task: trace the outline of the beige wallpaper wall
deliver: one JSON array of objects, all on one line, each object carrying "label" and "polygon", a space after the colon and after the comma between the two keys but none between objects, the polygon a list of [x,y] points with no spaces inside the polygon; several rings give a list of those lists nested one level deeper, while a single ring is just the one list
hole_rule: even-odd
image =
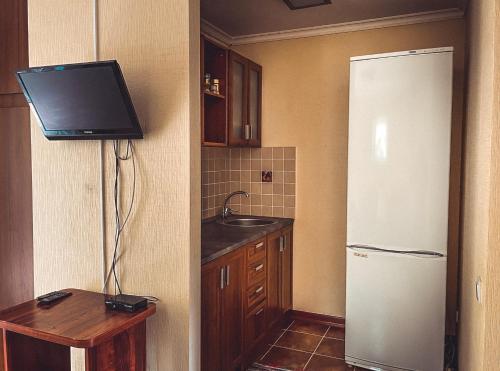
[{"label": "beige wallpaper wall", "polygon": [[486,270],[488,243],[491,158],[491,142],[493,91],[494,13],[494,1],[472,1],[469,8],[468,31],[469,75],[467,85],[467,105],[465,142],[463,204],[462,255],[460,352],[460,365],[462,370],[483,370],[485,319],[484,296],[483,303],[478,303],[475,298],[475,281],[480,278],[484,289],[487,283]]},{"label": "beige wallpaper wall", "polygon": [[[199,286],[200,256],[199,245],[200,195],[199,106],[199,4],[197,0],[146,1],[108,0],[98,2],[98,34],[100,59],[117,59],[121,66],[145,134],[145,140],[135,141],[137,169],[137,196],[130,222],[123,236],[120,274],[124,291],[133,294],[153,295],[160,298],[157,313],[148,323],[148,370],[195,370],[199,368]],[[32,118],[35,295],[67,286],[100,291],[102,284],[100,239],[99,170],[99,142],[47,142]],[[93,60],[93,0],[38,0],[29,2],[29,29],[30,65],[58,64]],[[107,261],[109,265],[112,243],[112,183],[113,165],[111,143],[105,143]],[[131,183],[131,163],[126,163],[123,170],[123,188],[129,191]],[[81,352],[74,354],[73,370],[83,370]],[[129,193],[125,192],[121,204],[127,204]]]},{"label": "beige wallpaper wall", "polygon": [[[453,138],[452,194],[450,227],[450,261],[457,259],[458,231],[458,197],[460,162],[458,158],[461,138],[464,24],[463,20],[447,21],[356,32],[301,39],[238,46],[235,50],[263,65],[263,146],[293,146],[297,148],[297,182],[296,218],[294,229],[294,309],[340,316],[345,315],[345,250],[346,228],[346,188],[348,109],[349,57],[359,55],[412,49],[451,46],[455,47]],[[456,276],[456,269],[450,269],[450,276]]]},{"label": "beige wallpaper wall", "polygon": [[494,77],[492,137],[491,189],[489,224],[489,246],[487,268],[486,307],[485,338],[485,359],[484,366],[485,370],[494,370],[498,368],[500,364],[500,337],[499,335],[500,323],[500,225],[498,222],[500,219],[500,1],[496,1],[495,18],[494,45]]},{"label": "beige wallpaper wall", "polygon": [[500,364],[500,336],[497,335],[500,328],[500,224],[498,222],[500,219],[500,1],[495,1],[495,13],[494,70],[493,113],[491,147],[491,164],[490,223],[487,271],[488,283],[486,290],[486,311],[485,334],[485,347],[484,351],[485,357],[484,366],[485,370],[494,370],[498,368]]},{"label": "beige wallpaper wall", "polygon": [[[460,370],[497,370],[500,364],[500,343],[498,332],[500,325],[500,256],[499,251],[500,235],[498,222],[500,214],[499,188],[500,138],[500,2],[492,0],[470,2],[468,17],[469,41],[469,77],[467,85],[468,94],[466,124],[465,168],[462,275],[461,295],[460,362]],[[475,282],[480,276],[482,285],[482,296],[480,304],[475,297]]]}]

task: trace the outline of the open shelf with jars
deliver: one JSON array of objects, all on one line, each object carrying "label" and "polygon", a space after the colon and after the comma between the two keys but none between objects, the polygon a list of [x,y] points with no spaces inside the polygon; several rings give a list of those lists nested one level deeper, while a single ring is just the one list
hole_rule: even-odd
[{"label": "open shelf with jars", "polygon": [[227,87],[227,70],[228,50],[202,37],[201,40],[201,65],[202,69],[201,78],[201,100],[202,144],[209,146],[227,146],[227,101],[226,97]]}]

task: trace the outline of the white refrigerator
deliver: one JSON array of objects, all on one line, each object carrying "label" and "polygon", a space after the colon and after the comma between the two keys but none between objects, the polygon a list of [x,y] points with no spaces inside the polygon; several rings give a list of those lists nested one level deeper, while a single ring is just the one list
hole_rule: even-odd
[{"label": "white refrigerator", "polygon": [[345,357],[347,363],[375,370],[405,370],[442,371],[444,362],[446,277],[452,92],[452,47],[373,55],[351,58],[350,67],[348,170],[346,311],[346,330]]}]

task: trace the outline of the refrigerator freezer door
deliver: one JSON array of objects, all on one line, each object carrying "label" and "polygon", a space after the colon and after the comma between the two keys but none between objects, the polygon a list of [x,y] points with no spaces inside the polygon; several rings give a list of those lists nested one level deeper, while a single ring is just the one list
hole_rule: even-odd
[{"label": "refrigerator freezer door", "polygon": [[351,66],[349,122],[348,175],[348,215],[347,244],[363,244],[412,250],[424,249],[446,253],[447,239],[452,84],[452,52],[426,54],[352,61]]},{"label": "refrigerator freezer door", "polygon": [[411,255],[364,251],[347,248],[346,342],[345,347],[346,362],[364,367],[385,370],[413,370],[430,371],[443,370],[444,350],[444,329],[446,287],[445,283],[446,269],[446,257],[416,257]]}]

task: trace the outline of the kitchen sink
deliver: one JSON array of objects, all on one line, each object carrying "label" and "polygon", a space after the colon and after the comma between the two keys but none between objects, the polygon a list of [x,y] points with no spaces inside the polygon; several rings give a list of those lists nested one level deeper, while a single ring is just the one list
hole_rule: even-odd
[{"label": "kitchen sink", "polygon": [[252,218],[237,218],[233,219],[229,219],[224,221],[220,219],[219,223],[230,226],[245,227],[254,227],[265,226],[275,224],[277,223],[277,221],[268,219]]}]

